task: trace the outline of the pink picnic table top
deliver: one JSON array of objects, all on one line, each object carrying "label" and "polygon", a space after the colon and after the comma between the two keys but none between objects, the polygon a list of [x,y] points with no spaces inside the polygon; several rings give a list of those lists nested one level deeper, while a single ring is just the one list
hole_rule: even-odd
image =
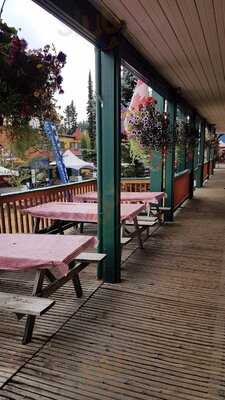
[{"label": "pink picnic table top", "polygon": [[[56,220],[60,220],[71,221],[97,223],[98,221],[98,205],[95,203],[86,203],[64,202],[48,202],[40,205],[25,209],[22,211],[29,214],[33,217],[40,218],[48,218]],[[131,219],[135,218],[139,213],[145,209],[145,204],[121,204],[121,222]]]},{"label": "pink picnic table top", "polygon": [[58,271],[65,276],[68,270],[68,264],[81,252],[85,250],[89,247],[94,247],[97,242],[95,236],[77,235],[52,235],[30,234],[0,234],[0,270],[4,270],[15,271],[33,269],[40,269],[45,268],[50,269],[53,273]]},{"label": "pink picnic table top", "polygon": [[[157,203],[165,197],[165,193],[163,192],[121,192],[121,202],[132,202],[136,201],[137,202],[141,202],[145,204],[154,203],[158,204]],[[97,200],[97,192],[87,192],[87,193],[76,195],[73,200],[76,201],[81,201],[86,202],[84,201],[96,202]]]}]

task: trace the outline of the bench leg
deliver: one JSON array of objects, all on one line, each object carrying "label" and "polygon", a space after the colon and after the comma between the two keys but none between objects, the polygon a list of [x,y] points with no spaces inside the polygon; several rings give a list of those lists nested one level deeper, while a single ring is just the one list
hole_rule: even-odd
[{"label": "bench leg", "polygon": [[137,217],[135,217],[133,218],[135,229],[135,231],[139,242],[139,246],[142,250],[143,248],[143,241],[142,243],[141,233],[138,222]]},{"label": "bench leg", "polygon": [[[36,317],[32,315],[28,315],[27,317],[22,344],[26,344],[30,342],[31,342],[32,338],[33,328],[34,330],[35,321]],[[43,270],[38,270],[35,277],[32,295],[35,296],[41,291],[44,279],[45,273],[47,271]]]},{"label": "bench leg", "polygon": [[76,294],[76,295],[78,298],[82,297],[83,291],[82,292],[82,287],[80,282],[79,275],[77,274],[73,276],[72,280]]},{"label": "bench leg", "polygon": [[30,343],[32,339],[32,335],[35,323],[35,321],[36,317],[34,316],[29,315],[27,318],[25,327],[24,334],[22,342],[22,344],[26,344]]}]

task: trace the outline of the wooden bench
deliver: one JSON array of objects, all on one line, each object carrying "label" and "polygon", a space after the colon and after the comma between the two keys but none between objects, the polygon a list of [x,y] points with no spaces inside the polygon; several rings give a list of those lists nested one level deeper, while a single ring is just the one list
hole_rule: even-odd
[{"label": "wooden bench", "polygon": [[[69,269],[67,274],[58,278],[48,269],[37,269],[33,289],[32,296],[25,296],[9,293],[0,292],[0,309],[6,311],[15,313],[18,319],[23,318],[26,314],[27,318],[22,343],[26,344],[31,341],[36,318],[37,317],[42,315],[50,309],[55,303],[55,301],[47,298],[66,283],[71,280],[73,284],[77,298],[81,297],[83,293],[79,277],[80,272],[91,263],[97,263],[102,261],[106,258],[106,254],[82,252],[69,263]],[[44,278],[47,278],[49,283],[43,287]]]},{"label": "wooden bench", "polygon": [[43,298],[31,296],[23,296],[15,294],[10,293],[0,292],[0,309],[9,312],[13,312],[17,314],[24,314],[36,316],[41,316],[51,308],[55,304],[54,300]]},{"label": "wooden bench", "polygon": [[82,252],[76,257],[75,258],[76,261],[85,261],[91,263],[97,263],[102,261],[106,258],[106,254],[100,253],[96,253]]},{"label": "wooden bench", "polygon": [[122,237],[121,240],[121,247],[122,247],[128,244],[132,239],[131,237]]},{"label": "wooden bench", "polygon": [[164,223],[164,220],[165,214],[171,210],[171,207],[160,206],[157,204],[151,204],[150,210],[150,214],[152,217],[156,217],[158,221],[160,224]]}]

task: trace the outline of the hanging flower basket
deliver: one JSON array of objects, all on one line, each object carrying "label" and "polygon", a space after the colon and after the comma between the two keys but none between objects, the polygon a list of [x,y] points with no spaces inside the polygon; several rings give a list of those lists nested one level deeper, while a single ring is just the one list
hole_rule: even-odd
[{"label": "hanging flower basket", "polygon": [[156,102],[154,98],[150,97],[144,103],[139,105],[138,109],[132,109],[128,111],[127,120],[127,133],[129,138],[137,140],[140,144],[140,146],[147,149],[156,150],[163,152],[168,146],[171,142],[171,139],[169,133],[169,122],[168,115],[157,110],[155,106]]},{"label": "hanging flower basket", "polygon": [[217,140],[216,135],[216,134],[212,132],[207,129],[205,135],[205,145],[212,146],[216,145]]},{"label": "hanging flower basket", "polygon": [[177,120],[176,125],[175,139],[175,143],[179,145],[186,145],[189,147],[194,147],[196,144],[198,137],[198,135],[195,129],[193,129],[190,123],[185,121],[179,120]]},{"label": "hanging flower basket", "polygon": [[193,149],[196,145],[198,138],[198,133],[196,129],[192,126],[190,122],[186,122],[186,143],[189,149]]},{"label": "hanging flower basket", "polygon": [[182,120],[177,120],[176,123],[175,140],[176,144],[181,145],[185,145],[187,141],[186,132],[186,122]]},{"label": "hanging flower basket", "polygon": [[43,49],[33,50],[29,50],[25,40],[19,38],[15,29],[0,21],[0,117],[0,125],[4,123],[14,128],[27,125],[32,118],[44,119],[47,118],[55,120],[57,114],[56,112],[54,96],[56,92],[63,93],[61,71],[66,61],[66,55],[62,52],[57,53],[55,49],[47,45]]}]

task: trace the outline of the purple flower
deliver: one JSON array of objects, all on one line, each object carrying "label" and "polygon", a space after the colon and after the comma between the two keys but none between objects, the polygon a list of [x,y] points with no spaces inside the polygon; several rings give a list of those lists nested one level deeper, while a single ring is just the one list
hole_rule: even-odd
[{"label": "purple flower", "polygon": [[57,84],[60,85],[62,83],[63,79],[61,75],[58,75],[56,79]]},{"label": "purple flower", "polygon": [[52,55],[51,54],[47,54],[49,55],[45,56],[45,61],[50,62],[51,62],[52,58]]},{"label": "purple flower", "polygon": [[27,43],[23,38],[22,40],[21,38],[20,43],[21,50],[25,50],[27,47]]},{"label": "purple flower", "polygon": [[64,63],[65,63],[66,59],[66,56],[61,50],[58,54],[57,58],[59,62]]}]

